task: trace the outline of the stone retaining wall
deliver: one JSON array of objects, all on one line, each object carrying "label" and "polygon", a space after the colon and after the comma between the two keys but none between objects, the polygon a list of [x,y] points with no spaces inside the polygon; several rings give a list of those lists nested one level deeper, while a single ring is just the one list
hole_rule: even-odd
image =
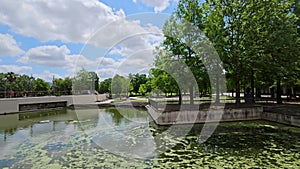
[{"label": "stone retaining wall", "polygon": [[300,127],[300,115],[293,114],[293,115],[283,113],[273,112],[263,112],[261,118],[262,116],[262,119],[275,122],[281,123],[294,126]]},{"label": "stone retaining wall", "polygon": [[274,112],[263,112],[263,107],[257,107],[259,106],[254,107],[242,108],[228,108],[220,110],[216,109],[211,109],[208,111],[183,111],[163,112],[159,111],[153,107],[148,104],[146,107],[148,111],[154,122],[158,125],[186,124],[200,123],[211,122],[237,121],[250,120],[257,120],[261,119],[285,124],[300,127],[300,115],[294,114],[293,115],[289,114]]},{"label": "stone retaining wall", "polygon": [[156,124],[161,125],[181,124],[202,123],[209,122],[230,121],[253,120],[257,119],[261,119],[261,113],[263,112],[263,108],[261,107],[248,107],[244,108],[218,109],[214,109],[195,111],[181,111],[163,112],[159,111],[150,105],[146,106],[146,107],[150,115]]},{"label": "stone retaining wall", "polygon": [[[50,104],[55,103],[60,106],[60,103],[66,103],[66,106],[68,106],[80,104],[96,104],[97,101],[103,101],[107,99],[106,94],[102,94],[100,95],[79,95],[59,96],[54,96],[34,97],[13,98],[10,98],[0,99],[0,115],[3,114],[16,113],[21,111],[23,110],[19,108],[21,107],[25,107],[26,105],[26,110],[36,110],[37,105],[41,104],[42,105],[49,103]],[[42,107],[44,106],[39,106]]]}]

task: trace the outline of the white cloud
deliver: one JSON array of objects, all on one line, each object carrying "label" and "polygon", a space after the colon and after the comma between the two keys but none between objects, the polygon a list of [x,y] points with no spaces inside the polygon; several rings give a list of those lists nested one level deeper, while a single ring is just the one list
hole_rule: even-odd
[{"label": "white cloud", "polygon": [[64,0],[57,0],[53,1],[45,0],[36,1],[26,0],[16,0],[14,1],[0,1],[0,22],[10,27],[15,32],[27,36],[36,38],[42,41],[59,40],[66,42],[85,42],[99,27],[118,19],[123,18],[125,14],[122,10],[116,11],[102,3],[96,0],[87,0],[83,1],[79,0],[68,1]]},{"label": "white cloud", "polygon": [[19,62],[27,64],[30,63],[38,65],[53,67],[59,67],[66,66],[67,62],[66,61],[66,57],[70,52],[70,50],[64,45],[59,47],[57,46],[41,46],[29,49],[25,54],[25,55],[21,57],[18,61]]},{"label": "white cloud", "polygon": [[121,43],[124,45],[124,41],[129,41],[126,39],[131,39],[132,37],[136,37],[136,38],[134,42],[130,42],[130,46],[137,44],[140,46],[145,44],[145,37],[151,37],[150,34],[154,35],[155,34],[160,34],[163,32],[156,26],[150,25],[141,26],[141,21],[139,20],[133,20],[129,21],[124,18],[117,20],[106,25],[100,29],[89,39],[88,43],[100,48],[110,48],[116,45]]},{"label": "white cloud", "polygon": [[[154,7],[154,11],[157,12],[161,12],[167,8],[170,4],[170,0],[139,0],[147,6],[152,7]],[[136,3],[137,1],[138,0],[134,0],[132,1]]]},{"label": "white cloud", "polygon": [[52,67],[73,68],[76,66],[81,67],[91,66],[95,66],[98,64],[94,61],[90,60],[85,57],[81,55],[71,55],[69,50],[67,46],[64,45],[59,47],[60,46],[51,45],[53,46],[40,46],[33,48],[32,48],[25,53],[26,54],[17,60],[17,61],[25,64],[34,64],[42,66]]},{"label": "white cloud", "polygon": [[32,67],[26,66],[10,65],[0,65],[0,72],[13,72],[19,74],[24,74],[32,71]]},{"label": "white cloud", "polygon": [[148,49],[139,51],[138,51],[129,56],[125,59],[121,60],[121,61],[118,68],[116,68],[123,72],[126,72],[126,70],[130,70],[128,73],[133,70],[139,71],[144,70],[148,70],[152,67],[153,63],[155,57],[153,53],[153,49],[151,48]]},{"label": "white cloud", "polygon": [[97,75],[98,74],[100,81],[105,80],[103,79],[112,78],[116,73],[116,69],[114,68],[103,68],[105,69],[100,69],[96,70]]},{"label": "white cloud", "polygon": [[114,67],[118,66],[118,62],[115,60],[111,58],[105,57],[101,57],[97,59],[97,64],[98,64],[97,66],[101,68],[102,67]]},{"label": "white cloud", "polygon": [[11,35],[7,34],[0,34],[0,56],[15,56],[23,54],[25,52],[21,49],[20,49],[14,38]]},{"label": "white cloud", "polygon": [[124,40],[110,51],[109,54],[118,54],[124,57],[126,57],[137,51],[148,49],[150,48],[154,50],[156,46],[162,42],[163,38],[163,36],[159,34],[160,35],[154,34],[140,34],[142,35],[138,35],[131,37],[130,37]]},{"label": "white cloud", "polygon": [[47,70],[44,71],[40,74],[33,74],[33,77],[38,78],[40,78],[46,81],[47,82],[52,82],[54,76],[54,78],[62,78],[63,78],[63,77],[55,73],[53,73]]},{"label": "white cloud", "polygon": [[[78,0],[68,1],[62,0],[50,1],[46,0],[34,1],[27,0],[21,1],[0,1],[0,23],[7,25],[15,32],[27,36],[36,38],[41,41],[60,40],[64,42],[86,43],[88,40],[88,43],[100,48],[109,48],[129,37],[148,34],[151,33],[161,33],[161,30],[155,26],[151,25],[142,26],[140,20],[126,20],[124,10],[116,11],[102,3],[96,0],[92,0],[82,1]],[[135,42],[128,45],[132,49],[132,45],[139,44],[138,46],[147,45],[144,38],[136,38]],[[139,19],[146,19],[150,17],[146,15]],[[156,20],[161,20],[161,17],[157,17]],[[150,22],[154,22],[152,17]]]}]

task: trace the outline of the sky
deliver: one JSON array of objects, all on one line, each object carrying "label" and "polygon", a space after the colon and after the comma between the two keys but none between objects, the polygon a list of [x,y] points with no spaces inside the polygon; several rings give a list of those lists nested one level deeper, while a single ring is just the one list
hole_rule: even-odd
[{"label": "sky", "polygon": [[149,69],[153,66],[153,61],[155,57],[153,53],[154,48],[160,44],[163,39],[162,30],[164,22],[176,8],[178,0],[67,0],[4,0],[0,2],[0,72],[13,72],[41,78],[49,82],[54,78],[62,78],[74,76],[75,72],[82,69],[96,72],[102,81],[117,74],[126,76],[129,73],[147,73]]}]

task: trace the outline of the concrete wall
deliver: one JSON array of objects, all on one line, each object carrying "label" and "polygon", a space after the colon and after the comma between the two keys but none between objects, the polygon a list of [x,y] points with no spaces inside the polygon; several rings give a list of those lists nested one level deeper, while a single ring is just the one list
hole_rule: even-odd
[{"label": "concrete wall", "polygon": [[106,94],[102,94],[104,95],[80,95],[60,96],[52,96],[36,97],[32,97],[14,98],[10,98],[0,99],[0,114],[10,113],[14,113],[19,112],[19,105],[22,104],[27,104],[42,103],[61,102],[67,102],[67,106],[69,106],[79,104],[96,104],[97,101],[102,101],[106,100]]},{"label": "concrete wall", "polygon": [[290,125],[300,127],[300,115],[295,114],[291,115],[292,114],[286,114],[283,112],[284,113],[267,112],[263,112],[262,115],[262,119],[271,121],[281,123]]},{"label": "concrete wall", "polygon": [[263,108],[261,107],[251,107],[227,109],[211,109],[208,111],[181,111],[163,112],[157,111],[154,107],[150,106],[146,106],[147,109],[152,118],[155,122],[157,124],[162,125],[181,124],[202,123],[207,122],[230,121],[252,120],[257,119],[261,119],[261,113],[263,112]]}]

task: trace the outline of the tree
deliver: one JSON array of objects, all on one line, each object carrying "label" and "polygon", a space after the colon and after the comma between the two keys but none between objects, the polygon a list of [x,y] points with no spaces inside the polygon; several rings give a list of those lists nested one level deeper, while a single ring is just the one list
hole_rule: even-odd
[{"label": "tree", "polygon": [[111,86],[112,78],[108,78],[108,79],[103,80],[105,81],[100,82],[99,91],[99,93],[103,94],[106,93],[111,93]]},{"label": "tree", "polygon": [[[277,99],[280,104],[280,83],[279,79],[295,74],[296,63],[299,58],[298,42],[296,34],[296,17],[292,14],[290,9],[294,2],[292,1],[278,1],[274,0],[258,1],[226,0],[222,1],[208,0],[202,4],[205,21],[204,26],[205,34],[210,38],[223,61],[228,77],[232,78],[230,81],[235,83],[236,99],[236,103],[240,103],[240,96],[241,84],[245,88],[250,84],[252,91],[252,98],[254,95],[255,77],[258,85],[268,81],[277,80]],[[260,76],[268,74],[270,77]],[[295,11],[297,14],[297,7]]]},{"label": "tree", "polygon": [[6,73],[5,77],[9,83],[10,89],[10,97],[13,97],[14,95],[13,90],[12,86],[13,88],[13,82],[15,82],[18,76],[18,75],[12,72],[7,72],[9,73]]},{"label": "tree", "polygon": [[[179,103],[181,103],[181,98],[182,90],[188,90],[190,94],[190,104],[194,104],[194,93],[199,92],[199,90],[207,92],[215,90],[217,94],[216,102],[218,102],[219,90],[218,84],[219,74],[222,74],[222,68],[215,56],[217,54],[211,46],[211,43],[206,38],[204,34],[205,14],[198,1],[194,0],[180,0],[178,6],[178,7],[172,16],[165,23],[163,30],[165,38],[160,48],[158,48],[155,66],[162,70],[168,70],[168,73],[172,75],[176,80],[178,87],[179,99]],[[216,72],[213,78],[207,72]],[[210,79],[214,83],[209,83]]]},{"label": "tree", "polygon": [[99,79],[98,75],[94,72],[89,72],[89,78],[92,82],[91,81],[92,85],[91,83],[92,87],[91,85],[92,90],[100,91],[99,90]]},{"label": "tree", "polygon": [[43,80],[39,78],[37,78],[34,83],[34,85],[33,83],[34,89],[38,96],[43,96],[48,95],[50,91],[50,87],[49,83],[48,83]]},{"label": "tree", "polygon": [[[159,90],[165,93],[166,97],[168,93],[172,95],[172,93],[177,93],[178,91],[178,86],[176,82],[173,77],[168,74],[168,73],[164,71],[159,69],[154,69],[154,68],[150,70],[151,82],[151,89]],[[150,88],[149,84],[148,82],[148,88]]]},{"label": "tree", "polygon": [[72,86],[73,78],[67,77],[66,77],[63,82],[63,88],[66,93],[64,93],[70,95],[72,90]]},{"label": "tree", "polygon": [[148,81],[144,84],[141,84],[139,88],[139,93],[143,95],[144,96],[146,95],[144,94],[151,92],[152,88],[151,80],[149,79],[146,80]]},{"label": "tree", "polygon": [[14,90],[19,91],[17,94],[17,96],[26,96],[24,95],[28,96],[30,90],[31,92],[32,88],[32,84],[31,77],[30,77],[27,75],[19,75],[15,82],[14,81],[13,86]]},{"label": "tree", "polygon": [[52,84],[52,89],[55,95],[70,95],[72,90],[72,83],[73,79],[68,77],[67,77],[64,79],[59,78],[53,79]]},{"label": "tree", "polygon": [[146,74],[142,74],[136,73],[138,74],[129,74],[130,84],[132,86],[132,90],[131,88],[130,92],[133,92],[137,94],[140,93],[139,90],[139,89],[141,85],[146,83],[147,82],[147,78]]},{"label": "tree", "polygon": [[130,83],[129,79],[126,78],[117,74],[113,77],[111,84],[111,91],[114,97],[117,98],[115,97],[120,97],[121,100],[122,94],[126,95],[124,96],[128,96],[129,81]]},{"label": "tree", "polygon": [[78,72],[77,73],[73,81],[73,89],[76,93],[85,91],[94,92],[95,88],[97,91],[99,88],[99,79],[98,75],[94,72],[89,72],[84,69],[83,69]]}]

